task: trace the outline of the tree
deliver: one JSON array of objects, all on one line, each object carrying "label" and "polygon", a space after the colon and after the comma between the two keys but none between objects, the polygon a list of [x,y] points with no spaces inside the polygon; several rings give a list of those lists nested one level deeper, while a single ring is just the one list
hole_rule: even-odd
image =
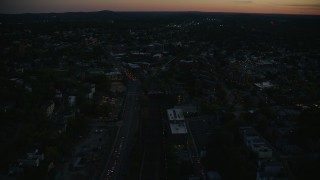
[{"label": "tree", "polygon": [[302,144],[306,147],[306,142],[308,142],[308,139],[312,140],[313,142],[317,142],[320,137],[320,130],[319,132],[320,127],[320,123],[319,119],[320,115],[320,109],[318,108],[311,108],[313,109],[309,109],[301,113],[297,119],[299,124],[298,133],[297,131],[296,139],[298,142]]},{"label": "tree", "polygon": [[44,152],[45,158],[45,160],[49,162],[55,161],[57,159],[59,152],[58,154],[58,150],[56,146],[49,146],[45,148],[45,154]]}]

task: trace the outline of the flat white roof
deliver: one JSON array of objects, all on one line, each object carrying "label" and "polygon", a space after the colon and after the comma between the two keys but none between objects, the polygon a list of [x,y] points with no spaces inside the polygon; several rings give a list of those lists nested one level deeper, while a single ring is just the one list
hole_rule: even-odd
[{"label": "flat white roof", "polygon": [[187,134],[187,130],[186,125],[184,122],[180,122],[178,123],[170,123],[170,127],[172,135],[173,134]]},{"label": "flat white roof", "polygon": [[183,121],[185,120],[184,117],[182,109],[167,109],[167,113],[169,121]]},{"label": "flat white roof", "polygon": [[107,75],[122,75],[122,73],[118,71],[115,71],[111,72],[105,74]]},{"label": "flat white roof", "polygon": [[130,63],[128,63],[128,66],[130,66],[130,68],[140,68],[140,66],[136,64]]},{"label": "flat white roof", "polygon": [[262,88],[268,88],[273,87],[273,84],[267,81],[268,82],[254,83],[257,87],[264,89]]}]

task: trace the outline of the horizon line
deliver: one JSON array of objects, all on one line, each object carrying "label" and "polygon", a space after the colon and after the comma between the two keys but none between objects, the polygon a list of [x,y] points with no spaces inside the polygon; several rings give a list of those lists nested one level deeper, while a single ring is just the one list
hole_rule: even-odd
[{"label": "horizon line", "polygon": [[140,11],[122,11],[104,10],[98,10],[94,11],[73,11],[53,12],[32,12],[12,13],[0,13],[2,15],[16,15],[35,14],[55,14],[74,13],[91,13],[107,11],[115,13],[153,13],[151,12],[158,13],[169,13],[167,12],[174,13],[216,13],[220,13],[239,14],[255,14],[260,15],[258,14],[265,15],[290,15],[309,16],[320,16],[320,14],[310,14],[288,13],[284,13],[260,12],[262,13],[256,12],[241,12],[217,11],[206,11],[186,10],[177,10],[179,11],[170,10],[160,11],[162,10],[156,11],[150,11],[146,10]]}]

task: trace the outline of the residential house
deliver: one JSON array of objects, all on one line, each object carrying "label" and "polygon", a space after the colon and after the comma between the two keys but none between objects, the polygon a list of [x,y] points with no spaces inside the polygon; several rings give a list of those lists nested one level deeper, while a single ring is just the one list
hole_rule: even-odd
[{"label": "residential house", "polygon": [[208,180],[221,180],[222,179],[220,173],[216,171],[210,171],[206,173],[207,177]]},{"label": "residential house", "polygon": [[39,152],[37,148],[36,150],[32,152],[26,153],[25,157],[22,158],[17,160],[19,164],[19,166],[26,167],[39,167],[40,163],[40,161],[43,161],[44,159],[44,154]]},{"label": "residential house", "polygon": [[257,169],[256,180],[269,180],[273,179],[282,180],[287,179],[284,174],[284,169],[281,163],[275,159],[273,158],[269,158],[271,159],[259,159],[257,165]]},{"label": "residential house", "polygon": [[5,113],[11,110],[15,107],[16,103],[14,102],[6,102],[8,103],[1,102],[0,105],[0,110]]},{"label": "residential house", "polygon": [[32,90],[33,90],[31,85],[25,85],[24,89],[28,92],[32,92]]},{"label": "residential house", "polygon": [[47,116],[47,117],[51,117],[55,109],[55,103],[52,101],[46,101],[48,102],[44,103],[42,107],[45,112]]},{"label": "residential house", "polygon": [[92,99],[94,94],[95,94],[96,90],[95,84],[91,84],[87,83],[85,85],[86,89],[85,93],[85,97],[89,99]]},{"label": "residential house", "polygon": [[106,73],[107,78],[110,80],[116,81],[124,79],[123,78],[123,76],[121,72],[119,71],[112,71],[114,72],[110,72]]},{"label": "residential house", "polygon": [[68,96],[68,105],[71,107],[75,106],[76,102],[76,96]]}]

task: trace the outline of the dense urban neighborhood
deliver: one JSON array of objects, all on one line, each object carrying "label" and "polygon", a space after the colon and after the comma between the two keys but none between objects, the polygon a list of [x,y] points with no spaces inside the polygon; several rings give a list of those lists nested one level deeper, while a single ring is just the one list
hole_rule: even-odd
[{"label": "dense urban neighborhood", "polygon": [[102,11],[87,13],[54,13],[42,14],[0,15],[0,119],[1,123],[0,130],[0,180],[22,179],[57,180],[106,180],[110,179],[131,180],[192,180],[251,179],[262,180],[319,179],[320,155],[320,31],[319,16],[181,12],[173,13],[138,13]]}]

